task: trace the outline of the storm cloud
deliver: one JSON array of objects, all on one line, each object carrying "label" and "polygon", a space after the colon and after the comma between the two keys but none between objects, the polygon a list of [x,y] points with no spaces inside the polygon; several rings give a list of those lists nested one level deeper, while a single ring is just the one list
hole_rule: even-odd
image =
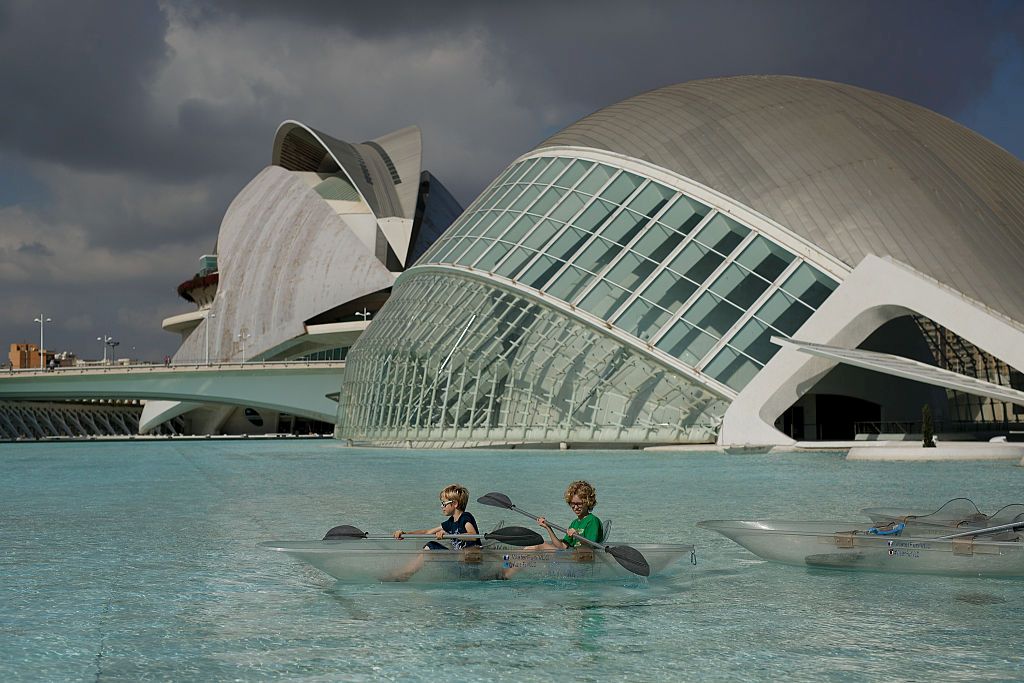
[{"label": "storm cloud", "polygon": [[465,205],[511,160],[587,113],[645,90],[697,78],[742,74],[789,74],[846,82],[913,101],[967,125],[1021,158],[1024,147],[1024,4],[1008,2],[751,2],[685,3],[589,1],[492,3],[470,2],[385,2],[374,4],[250,1],[203,3],[193,1],[60,3],[0,0],[0,79],[5,89],[0,134],[0,282],[7,295],[0,311],[0,342],[36,340],[40,311],[55,320],[47,329],[47,347],[98,356],[97,336],[111,334],[138,358],[157,359],[176,348],[177,338],[160,330],[160,319],[191,307],[175,295],[175,286],[195,273],[200,255],[212,251],[221,217],[234,195],[269,161],[274,131],[284,119],[297,119],[342,139],[362,141],[414,123],[423,129],[425,163]]}]

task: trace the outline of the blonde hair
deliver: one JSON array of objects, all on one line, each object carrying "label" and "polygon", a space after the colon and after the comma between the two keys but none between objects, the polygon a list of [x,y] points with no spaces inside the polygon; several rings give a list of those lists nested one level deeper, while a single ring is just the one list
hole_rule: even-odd
[{"label": "blonde hair", "polygon": [[578,480],[571,483],[567,488],[565,492],[565,500],[568,504],[574,495],[578,495],[583,502],[588,513],[596,506],[597,502],[596,490],[589,482],[582,480]]},{"label": "blonde hair", "polygon": [[443,489],[440,494],[440,499],[445,500],[450,500],[455,502],[457,509],[464,511],[468,503],[469,497],[469,490],[460,484],[451,484]]}]

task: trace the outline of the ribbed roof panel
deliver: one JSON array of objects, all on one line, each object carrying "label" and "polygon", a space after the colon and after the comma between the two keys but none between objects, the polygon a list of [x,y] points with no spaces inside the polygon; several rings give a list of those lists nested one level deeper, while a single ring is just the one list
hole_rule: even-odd
[{"label": "ribbed roof panel", "polygon": [[1024,163],[976,133],[925,108],[889,96],[843,84],[785,76],[746,76],[689,82],[645,93],[601,110],[566,128],[539,145],[592,147],[642,159],[713,188],[789,228],[853,267],[868,253],[891,256],[1024,323]]}]

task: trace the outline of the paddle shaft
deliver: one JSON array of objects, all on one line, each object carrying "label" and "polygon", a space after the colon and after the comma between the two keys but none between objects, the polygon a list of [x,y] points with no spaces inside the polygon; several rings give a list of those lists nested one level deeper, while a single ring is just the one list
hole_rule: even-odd
[{"label": "paddle shaft", "polygon": [[[485,539],[486,534],[454,534],[452,535],[446,534],[442,536],[441,540],[451,539],[462,540],[481,540]],[[436,535],[432,534],[403,534],[402,539],[426,539],[438,540]],[[386,540],[388,539],[401,540],[401,539],[394,539],[394,535],[369,535],[364,538],[371,540]]]},{"label": "paddle shaft", "polygon": [[948,540],[972,536],[994,533],[1001,531],[1011,530],[1024,527],[1024,521],[1010,523],[981,529],[962,532],[935,538],[931,540]]},{"label": "paddle shaft", "polygon": [[[592,547],[600,549],[606,549],[606,546],[586,538],[580,535],[575,535],[574,538],[591,546]],[[541,518],[514,505],[512,505],[511,509],[535,520],[539,520]],[[567,533],[567,529],[558,525],[548,522],[548,525],[555,530]]]}]

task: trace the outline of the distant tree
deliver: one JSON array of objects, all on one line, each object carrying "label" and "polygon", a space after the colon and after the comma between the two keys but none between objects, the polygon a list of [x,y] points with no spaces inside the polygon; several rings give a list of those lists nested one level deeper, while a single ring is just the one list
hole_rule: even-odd
[{"label": "distant tree", "polygon": [[927,448],[936,446],[934,439],[934,432],[932,412],[929,404],[924,404],[922,408],[922,418],[923,446]]}]

